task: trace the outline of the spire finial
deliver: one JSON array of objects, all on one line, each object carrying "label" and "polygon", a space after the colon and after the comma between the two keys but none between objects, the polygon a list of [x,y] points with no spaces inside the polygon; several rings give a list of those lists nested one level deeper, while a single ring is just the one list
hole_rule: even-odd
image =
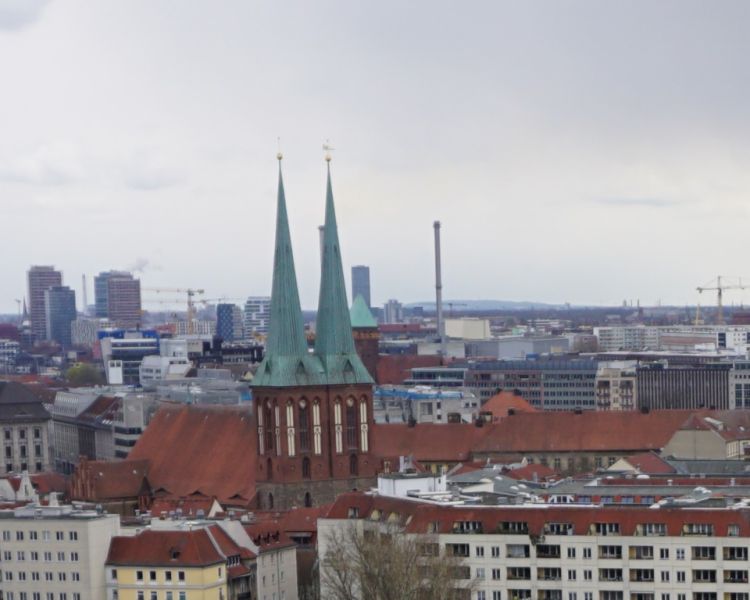
[{"label": "spire finial", "polygon": [[280,137],[277,137],[277,160],[280,162],[283,158],[283,153],[281,152],[281,148]]},{"label": "spire finial", "polygon": [[326,139],[326,142],[324,143],[322,147],[325,152],[325,159],[329,164],[332,159],[332,157],[331,152],[336,149],[334,148],[330,145],[330,140]]}]

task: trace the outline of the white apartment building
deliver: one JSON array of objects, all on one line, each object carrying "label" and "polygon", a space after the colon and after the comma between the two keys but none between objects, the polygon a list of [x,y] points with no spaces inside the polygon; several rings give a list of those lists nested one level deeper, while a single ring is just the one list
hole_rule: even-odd
[{"label": "white apartment building", "polygon": [[327,517],[318,521],[318,545],[321,568],[326,569],[325,557],[332,533],[354,525],[360,532],[400,530],[400,534],[416,538],[426,556],[444,552],[460,560],[454,580],[459,599],[475,600],[748,600],[750,589],[748,585],[750,530],[750,508],[744,503],[738,508],[712,508],[661,506],[620,507],[530,504],[515,506],[493,506],[458,504],[433,492],[431,500],[354,492],[338,497]]},{"label": "white apartment building", "polygon": [[655,326],[634,325],[630,326],[614,326],[594,327],[594,335],[598,338],[599,350],[603,352],[656,350],[686,351],[697,350],[731,350],[737,352],[746,353],[750,347],[750,326],[716,325],[692,326],[688,325],[670,326]]},{"label": "white apartment building", "polygon": [[35,503],[11,510],[0,510],[0,584],[3,600],[100,600],[106,597],[104,565],[111,538],[119,533],[119,516],[90,510],[80,510],[68,505],[59,506],[52,497],[48,506]]},{"label": "white apartment building", "polygon": [[256,334],[265,336],[268,332],[270,318],[271,302],[271,297],[249,297],[245,303],[244,314],[244,329],[247,336],[252,337]]}]

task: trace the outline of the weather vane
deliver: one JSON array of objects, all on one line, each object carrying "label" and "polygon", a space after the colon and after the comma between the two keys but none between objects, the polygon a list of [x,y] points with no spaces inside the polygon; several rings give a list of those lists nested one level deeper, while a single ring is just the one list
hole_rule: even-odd
[{"label": "weather vane", "polygon": [[330,162],[332,158],[331,152],[336,149],[330,145],[330,142],[327,138],[326,141],[323,145],[322,147],[325,152],[325,161]]}]

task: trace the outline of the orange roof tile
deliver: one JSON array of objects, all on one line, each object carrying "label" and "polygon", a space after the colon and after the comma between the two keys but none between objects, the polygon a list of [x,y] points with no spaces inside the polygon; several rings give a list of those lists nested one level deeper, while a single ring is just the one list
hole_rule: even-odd
[{"label": "orange roof tile", "polygon": [[159,410],[131,452],[128,460],[149,460],[148,480],[154,490],[162,489],[174,496],[188,496],[196,492],[209,496],[215,496],[221,503],[248,504],[255,492],[256,452],[256,434],[250,409],[243,406],[163,405]]},{"label": "orange roof tile", "polygon": [[498,393],[487,400],[481,407],[481,411],[493,413],[493,421],[497,421],[508,416],[510,411],[517,412],[539,412],[521,396],[511,391],[506,390]]},{"label": "orange roof tile", "polygon": [[487,433],[472,449],[477,453],[506,453],[588,451],[641,451],[661,449],[691,415],[693,411],[683,410],[661,410],[648,413],[629,411],[598,412],[590,411],[577,412],[543,411],[532,413],[518,413],[497,423],[486,426]]},{"label": "orange roof tile", "polygon": [[401,456],[411,456],[418,461],[425,463],[434,462],[463,462],[468,460],[472,449],[487,432],[487,427],[478,427],[473,424],[442,424],[422,423],[411,427],[407,424],[375,424],[372,429],[373,453],[380,458],[389,459],[396,459]]},{"label": "orange roof tile", "polygon": [[[213,529],[219,527],[213,526],[209,528],[198,528],[191,530],[146,530],[134,536],[112,538],[106,564],[118,566],[163,566],[186,567],[203,567],[225,562],[227,555],[218,544]],[[240,554],[239,547],[232,541],[231,555]]]}]

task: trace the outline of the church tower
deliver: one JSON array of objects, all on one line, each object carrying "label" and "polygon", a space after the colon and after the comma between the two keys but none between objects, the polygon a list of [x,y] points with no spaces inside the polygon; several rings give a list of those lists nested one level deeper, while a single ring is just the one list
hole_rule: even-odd
[{"label": "church tower", "polygon": [[346,294],[331,183],[330,160],[328,156],[326,203],[320,290],[314,353],[309,352],[305,336],[294,265],[279,154],[276,236],[269,332],[264,360],[259,366],[252,384],[255,416],[258,430],[258,461],[256,477],[258,507],[265,509],[284,509],[328,503],[345,490],[369,488],[375,484],[376,460],[370,455],[372,422],[372,379],[355,350]]}]

